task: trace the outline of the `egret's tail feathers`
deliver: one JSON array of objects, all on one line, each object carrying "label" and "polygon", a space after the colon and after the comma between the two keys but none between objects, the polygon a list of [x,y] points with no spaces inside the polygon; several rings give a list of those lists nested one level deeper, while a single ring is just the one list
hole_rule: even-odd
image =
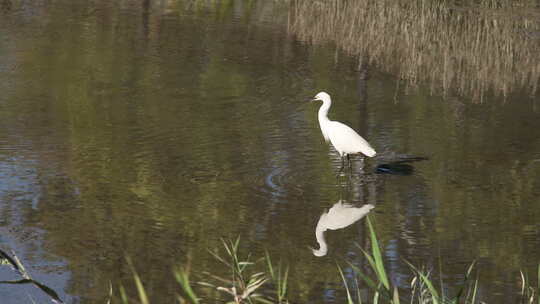
[{"label": "egret's tail feathers", "polygon": [[373,157],[377,154],[375,150],[371,148],[367,149],[364,151],[363,152],[365,155],[369,157]]}]

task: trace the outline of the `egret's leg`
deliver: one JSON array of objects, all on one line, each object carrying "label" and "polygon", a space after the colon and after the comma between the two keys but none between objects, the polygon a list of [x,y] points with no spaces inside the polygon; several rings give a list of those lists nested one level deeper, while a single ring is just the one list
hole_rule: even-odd
[{"label": "egret's leg", "polygon": [[344,157],[341,155],[340,154],[341,160],[341,166],[336,175],[336,177],[339,177],[340,173],[343,171],[344,167]]},{"label": "egret's leg", "polygon": [[347,160],[350,174],[352,174],[352,162],[351,162],[349,154],[347,154]]}]

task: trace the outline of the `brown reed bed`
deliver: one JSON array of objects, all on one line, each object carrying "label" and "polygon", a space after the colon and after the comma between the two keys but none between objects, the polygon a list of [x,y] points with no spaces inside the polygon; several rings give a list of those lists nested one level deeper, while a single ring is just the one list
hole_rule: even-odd
[{"label": "brown reed bed", "polygon": [[487,93],[506,97],[513,92],[521,91],[532,96],[537,96],[540,76],[540,7],[536,1],[486,0],[441,1],[423,0],[290,0],[289,31],[301,40],[313,43],[331,42],[346,52],[359,58],[359,65],[368,63],[397,76],[411,87],[425,82],[430,88],[432,93],[443,95],[454,93],[472,98],[476,101],[482,101]]}]

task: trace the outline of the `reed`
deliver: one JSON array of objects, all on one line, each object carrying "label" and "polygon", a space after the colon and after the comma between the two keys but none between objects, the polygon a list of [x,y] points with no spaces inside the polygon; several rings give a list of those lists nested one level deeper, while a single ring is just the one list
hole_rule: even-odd
[{"label": "reed", "polygon": [[275,287],[275,293],[276,297],[275,299],[277,304],[284,304],[289,302],[286,297],[287,291],[288,270],[288,266],[282,267],[281,261],[277,264],[277,268],[272,262],[269,254],[266,251],[265,258],[269,275],[270,278]]},{"label": "reed", "polygon": [[193,289],[190,282],[189,278],[189,274],[184,268],[180,268],[174,272],[175,277],[181,288],[185,296],[185,298],[179,295],[178,297],[180,303],[186,303],[197,304],[199,303],[199,299]]},{"label": "reed", "polygon": [[489,0],[471,1],[387,0],[292,0],[290,4],[289,30],[301,40],[313,43],[333,43],[347,53],[359,57],[359,66],[369,63],[386,72],[392,73],[409,86],[415,86],[421,83],[428,84],[432,93],[447,95],[454,92],[460,95],[467,95],[478,101],[482,101],[487,93],[506,96],[517,90],[523,90],[530,95],[537,95],[540,76],[540,11],[534,1]]},{"label": "reed", "polygon": [[[393,284],[386,270],[380,244],[368,215],[367,221],[370,237],[370,250],[360,248],[368,264],[367,268],[361,268],[349,262],[344,266],[337,265],[338,273],[343,282],[348,304],[363,304],[362,299],[366,297],[368,303],[380,303],[399,304],[403,303],[430,304],[472,304],[483,303],[478,297],[478,279],[472,279],[475,263],[471,264],[466,271],[463,282],[452,298],[445,294],[444,282],[434,281],[430,272],[406,262],[411,268],[411,280],[409,288],[403,289]],[[199,296],[204,288],[210,288],[226,295],[226,303],[243,304],[241,303],[287,304],[288,282],[288,267],[283,267],[282,263],[273,263],[268,253],[263,257],[252,263],[250,254],[242,258],[239,252],[239,239],[232,241],[222,241],[226,253],[210,252],[214,257],[229,268],[229,277],[221,277],[214,273],[201,273],[196,276],[206,278],[201,281],[193,282],[185,268],[179,268],[173,272],[181,294],[177,295],[175,303],[197,304],[216,301],[212,298],[204,298]],[[33,284],[50,296],[52,302],[62,303],[57,294],[50,288],[32,279],[17,257],[0,250],[0,265],[7,265],[22,276],[22,280],[0,282],[6,284]],[[127,262],[132,273],[137,297],[129,297],[122,285],[118,289],[119,303],[127,304],[131,303],[152,304],[151,298],[144,286],[144,279],[139,276],[131,260],[127,257]],[[527,304],[540,303],[540,264],[537,270],[536,286],[525,272],[521,272],[521,297],[518,303]],[[114,303],[115,295],[112,284],[109,284],[108,299],[103,303]],[[349,267],[352,271],[353,277],[346,278],[342,267]],[[369,291],[364,294],[360,294],[361,286],[368,287]],[[353,288],[357,293],[352,293]]]},{"label": "reed", "polygon": [[521,292],[520,290],[521,298],[521,303],[525,303],[530,304],[536,303],[540,304],[540,266],[539,264],[537,274],[537,285],[533,287],[527,274],[520,270],[521,280]]},{"label": "reed", "polygon": [[215,283],[205,282],[200,282],[202,285],[214,288],[218,291],[225,293],[231,296],[234,303],[238,304],[246,302],[250,303],[258,301],[263,302],[265,301],[264,297],[256,291],[268,281],[264,272],[256,272],[252,271],[252,267],[255,263],[250,260],[251,254],[244,258],[240,258],[239,251],[239,237],[235,242],[222,240],[226,254],[224,257],[217,252],[210,252],[214,257],[230,269],[230,279],[223,278],[207,272],[209,278],[214,279]]},{"label": "reed", "polygon": [[[181,293],[176,296],[178,303],[184,304],[193,304],[204,303],[203,299],[194,292],[194,285],[204,288],[209,288],[224,294],[228,297],[227,303],[241,304],[244,303],[287,303],[285,298],[287,271],[285,271],[285,275],[281,277],[281,264],[277,269],[272,263],[268,255],[265,259],[270,275],[262,271],[256,272],[251,269],[256,263],[250,261],[251,255],[242,258],[239,253],[239,238],[234,241],[227,241],[223,240],[223,244],[226,254],[222,254],[218,252],[210,252],[217,260],[229,268],[230,272],[228,277],[222,277],[214,273],[204,272],[202,274],[206,279],[194,283],[190,280],[189,271],[184,268],[180,268],[173,271],[174,277],[179,284]],[[150,301],[143,283],[129,258],[127,258],[127,262],[132,272],[135,285],[138,296],[136,299],[130,299],[127,295],[124,288],[120,286],[119,290],[121,302],[125,304],[134,303],[149,304]],[[277,283],[278,288],[275,293],[277,299],[265,297],[260,291],[261,287],[271,281]]]},{"label": "reed", "polygon": [[[251,261],[251,255],[242,258],[239,252],[239,237],[234,241],[222,241],[225,254],[217,252],[210,252],[215,258],[230,270],[229,277],[221,277],[212,273],[204,272],[205,280],[197,282],[197,286],[208,287],[224,294],[231,299],[229,303],[239,304],[244,303],[272,303],[283,304],[288,303],[286,296],[287,294],[287,289],[288,267],[282,267],[281,262],[276,265],[273,263],[268,253],[266,253],[265,257],[255,262]],[[179,297],[182,303],[187,303],[196,304],[201,302],[193,290],[186,271],[182,269],[174,273],[180,285],[185,297]],[[267,270],[254,268],[262,262],[265,264]]]},{"label": "reed", "polygon": [[[431,279],[431,273],[406,262],[410,266],[412,279],[410,285],[410,292],[405,296],[400,294],[398,287],[392,284],[385,269],[379,241],[376,235],[375,230],[368,215],[367,222],[370,235],[371,247],[371,252],[364,249],[360,248],[369,264],[370,271],[373,275],[367,275],[368,271],[364,270],[349,262],[348,265],[355,273],[355,282],[362,282],[372,290],[372,303],[384,303],[397,304],[401,303],[434,304],[471,304],[478,303],[476,298],[478,287],[478,279],[472,280],[471,277],[475,263],[473,262],[468,268],[464,277],[464,281],[457,291],[455,296],[451,297],[446,296],[444,290],[444,281],[437,284]],[[338,264],[338,270],[342,278],[345,285],[349,303],[354,303],[349,291],[348,286],[340,266]],[[523,279],[523,285],[532,290],[527,281]],[[361,303],[361,297],[359,293],[357,296],[358,303]],[[523,294],[529,296],[532,291],[528,293],[523,292]]]}]

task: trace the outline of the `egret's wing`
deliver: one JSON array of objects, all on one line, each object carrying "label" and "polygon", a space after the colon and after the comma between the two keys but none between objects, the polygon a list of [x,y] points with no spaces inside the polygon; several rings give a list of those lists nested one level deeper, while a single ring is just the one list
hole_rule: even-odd
[{"label": "egret's wing", "polygon": [[352,213],[351,218],[353,218],[355,222],[367,215],[374,207],[374,205],[370,204],[366,204],[359,208],[356,207],[352,208],[351,213]]},{"label": "egret's wing", "polygon": [[325,228],[334,230],[343,228],[348,226],[359,220],[372,210],[374,207],[372,204],[367,204],[361,207],[354,207],[348,204],[342,204],[341,201],[333,206],[326,215],[324,221]]},{"label": "egret's wing", "polygon": [[326,128],[327,135],[330,137],[332,143],[337,150],[348,154],[352,153],[356,153],[360,152],[370,157],[374,156],[376,152],[367,141],[360,136],[357,132],[348,126],[342,123],[336,121],[332,121]]},{"label": "egret's wing", "polygon": [[316,230],[324,231],[328,229],[327,225],[328,223],[328,212],[324,212],[320,217],[318,222],[316,226]]},{"label": "egret's wing", "polygon": [[368,213],[375,206],[368,204],[358,208],[346,203],[344,203],[340,200],[327,212],[325,212],[321,215],[316,227],[315,235],[320,249],[312,249],[313,254],[320,257],[327,254],[328,248],[324,235],[324,231],[328,229],[336,230],[350,225],[357,221]]}]

